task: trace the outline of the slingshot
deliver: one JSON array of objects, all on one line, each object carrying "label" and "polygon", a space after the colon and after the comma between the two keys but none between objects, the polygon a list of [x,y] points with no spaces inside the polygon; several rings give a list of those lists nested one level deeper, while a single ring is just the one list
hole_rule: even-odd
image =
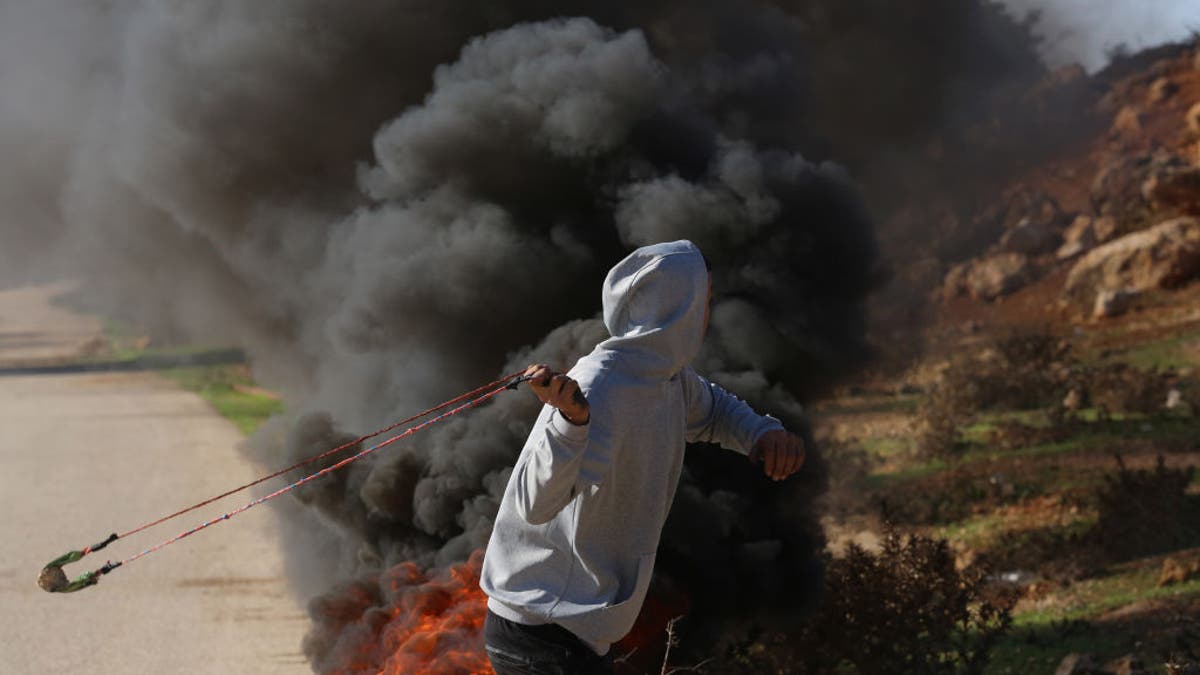
[{"label": "slingshot", "polygon": [[[532,378],[520,373],[514,373],[381,429],[230,490],[147,523],[121,534],[113,533],[100,543],[70,551],[49,562],[40,572],[37,583],[44,591],[60,593],[75,592],[98,584],[101,576],[215,524],[227,520],[251,508],[343,467],[430,426],[487,401],[504,391],[515,388]],[[443,410],[440,414],[412,426],[381,442],[229,512],[209,520],[118,562],[107,561],[104,565],[69,582],[61,567],[76,562],[113,542],[149,528],[334,454]]]}]

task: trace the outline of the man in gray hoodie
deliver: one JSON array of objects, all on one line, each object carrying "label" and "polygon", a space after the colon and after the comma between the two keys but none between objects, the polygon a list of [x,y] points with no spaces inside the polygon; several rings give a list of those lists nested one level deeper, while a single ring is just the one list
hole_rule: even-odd
[{"label": "man in gray hoodie", "polygon": [[699,352],[708,323],[711,280],[702,252],[688,240],[640,247],[610,270],[603,287],[603,319],[611,335],[563,376],[544,365],[529,366],[532,389],[544,404],[507,484],[485,556],[480,585],[489,597],[485,636],[487,653],[496,673],[606,673],[612,670],[610,646],[631,630],[648,590],[659,538],[678,484],[686,442],[713,442],[762,462],[766,475],[780,481],[800,469],[804,459],[803,442],[772,417],[756,414],[746,403],[698,375],[689,365]]}]

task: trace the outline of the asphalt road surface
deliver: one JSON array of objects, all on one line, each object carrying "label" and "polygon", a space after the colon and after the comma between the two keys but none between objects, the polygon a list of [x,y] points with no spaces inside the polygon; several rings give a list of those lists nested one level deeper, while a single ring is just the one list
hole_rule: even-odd
[{"label": "asphalt road surface", "polygon": [[[114,571],[96,586],[71,594],[48,594],[34,584],[39,571],[49,560],[253,479],[264,471],[241,456],[239,431],[200,399],[151,372],[0,377],[0,551],[0,671],[11,673],[309,673],[299,645],[308,620],[287,587],[275,516],[269,505],[258,507]],[[68,358],[101,329],[98,320],[54,307],[48,301],[67,286],[53,285],[0,291],[0,364]],[[118,542],[64,569],[70,578],[146,548],[248,500],[248,495],[237,495]]]}]

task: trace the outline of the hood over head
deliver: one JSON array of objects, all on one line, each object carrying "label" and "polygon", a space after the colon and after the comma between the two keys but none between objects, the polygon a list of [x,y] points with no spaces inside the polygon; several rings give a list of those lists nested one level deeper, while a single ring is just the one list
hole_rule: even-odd
[{"label": "hood over head", "polygon": [[603,319],[611,337],[602,344],[603,348],[628,354],[633,374],[646,377],[668,379],[688,365],[699,353],[703,340],[704,320],[708,299],[708,270],[700,251],[691,241],[682,240],[642,247],[634,251],[610,270],[603,285]]}]

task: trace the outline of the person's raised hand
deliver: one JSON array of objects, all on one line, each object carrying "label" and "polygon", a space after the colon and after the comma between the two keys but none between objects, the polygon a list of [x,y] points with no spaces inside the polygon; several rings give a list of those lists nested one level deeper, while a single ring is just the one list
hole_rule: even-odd
[{"label": "person's raised hand", "polygon": [[803,465],[805,458],[805,449],[803,440],[797,435],[781,430],[774,430],[763,434],[755,444],[749,455],[750,461],[757,463],[761,461],[765,475],[777,481],[782,480],[798,471]]},{"label": "person's raised hand", "polygon": [[570,422],[577,425],[587,424],[590,419],[590,407],[577,382],[566,375],[555,371],[545,364],[535,364],[528,367],[525,372],[525,376],[529,377],[529,385],[534,394],[544,403],[556,408]]}]

